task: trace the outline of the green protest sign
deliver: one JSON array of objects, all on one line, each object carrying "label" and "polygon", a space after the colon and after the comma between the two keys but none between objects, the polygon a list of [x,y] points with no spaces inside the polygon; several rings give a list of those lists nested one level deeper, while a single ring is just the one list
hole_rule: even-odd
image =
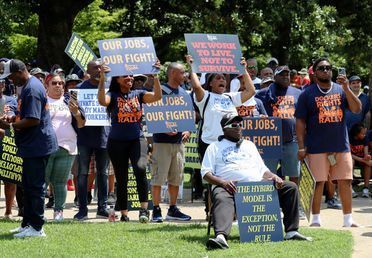
[{"label": "green protest sign", "polygon": [[0,179],[11,183],[20,184],[22,183],[23,161],[21,157],[17,156],[17,147],[15,143],[14,132],[13,130],[6,130],[0,148],[0,154],[1,152],[0,161]]},{"label": "green protest sign", "polygon": [[198,139],[197,134],[196,132],[192,132],[189,139],[190,140],[185,143],[185,167],[187,168],[200,169],[201,167],[201,163],[199,159],[198,148]]},{"label": "green protest sign", "polygon": [[91,61],[97,59],[96,55],[94,53],[86,43],[75,33],[73,33],[65,49],[65,53],[85,72],[87,69],[87,64]]},{"label": "green protest sign", "polygon": [[[132,166],[129,163],[128,174],[128,182],[127,186],[128,196],[128,210],[138,210],[141,208],[137,188],[137,184]],[[148,183],[149,188],[148,195],[148,201],[149,201],[148,205],[148,209],[152,209],[153,208],[152,197],[150,189],[151,174],[149,166],[146,166],[146,175]]]},{"label": "green protest sign", "polygon": [[301,177],[299,182],[299,186],[300,202],[303,208],[307,218],[309,222],[310,220],[310,216],[311,212],[312,202],[314,194],[316,182],[313,176],[312,175],[308,165],[306,161],[304,160],[301,164]]}]

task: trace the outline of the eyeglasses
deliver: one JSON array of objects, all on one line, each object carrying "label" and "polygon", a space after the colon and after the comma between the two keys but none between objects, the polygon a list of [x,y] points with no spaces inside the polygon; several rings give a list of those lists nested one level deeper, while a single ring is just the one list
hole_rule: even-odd
[{"label": "eyeglasses", "polygon": [[251,65],[246,67],[249,69],[256,69],[258,67],[254,65]]},{"label": "eyeglasses", "polygon": [[55,85],[53,86],[58,85],[62,85],[65,83],[62,81],[52,81],[52,83],[51,81],[52,85]]},{"label": "eyeglasses", "polygon": [[224,129],[229,128],[241,128],[242,126],[242,124],[238,123],[231,123],[233,124],[229,124],[225,126],[224,125]]},{"label": "eyeglasses", "polygon": [[327,71],[331,71],[332,70],[332,66],[328,65],[323,65],[325,66],[319,66],[315,69],[318,71],[324,71],[322,72]]}]

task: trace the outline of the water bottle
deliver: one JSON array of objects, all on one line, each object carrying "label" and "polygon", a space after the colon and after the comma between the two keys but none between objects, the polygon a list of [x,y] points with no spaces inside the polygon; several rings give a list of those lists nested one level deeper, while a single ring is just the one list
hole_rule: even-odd
[{"label": "water bottle", "polygon": [[108,215],[109,222],[115,222],[116,219],[114,207],[115,206],[111,205],[109,211],[109,217]]}]

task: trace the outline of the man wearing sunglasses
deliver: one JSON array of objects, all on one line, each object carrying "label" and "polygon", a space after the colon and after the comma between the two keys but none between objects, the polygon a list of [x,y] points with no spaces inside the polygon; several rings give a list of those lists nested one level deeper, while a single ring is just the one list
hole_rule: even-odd
[{"label": "man wearing sunglasses", "polygon": [[295,114],[296,120],[296,129],[298,140],[298,157],[301,161],[307,156],[310,169],[316,181],[316,185],[312,207],[312,217],[311,226],[321,227],[320,213],[321,199],[323,193],[324,183],[329,179],[337,182],[343,210],[344,218],[343,223],[344,227],[354,227],[359,226],[352,220],[352,192],[351,188],[352,174],[352,162],[346,125],[345,113],[345,109],[349,108],[353,113],[357,113],[361,111],[361,103],[357,96],[355,96],[349,87],[349,82],[346,75],[339,74],[337,78],[337,83],[331,82],[332,74],[332,67],[328,58],[320,58],[313,63],[314,74],[317,83],[308,87],[301,93]]},{"label": "man wearing sunglasses", "polygon": [[286,234],[285,240],[303,240],[310,241],[313,239],[301,235],[298,231],[299,224],[298,195],[298,190],[296,184],[289,182],[285,182],[278,176],[270,172],[264,163],[255,145],[250,141],[242,139],[242,130],[241,126],[242,118],[233,114],[227,114],[222,117],[220,124],[223,129],[223,135],[219,137],[219,141],[209,145],[206,151],[202,164],[201,173],[203,177],[208,183],[212,184],[212,202],[213,224],[216,238],[210,238],[207,242],[208,249],[225,249],[229,248],[226,239],[229,236],[235,212],[234,193],[237,191],[235,182],[250,182],[266,180],[274,181],[277,188],[281,207],[284,214],[283,222]]}]

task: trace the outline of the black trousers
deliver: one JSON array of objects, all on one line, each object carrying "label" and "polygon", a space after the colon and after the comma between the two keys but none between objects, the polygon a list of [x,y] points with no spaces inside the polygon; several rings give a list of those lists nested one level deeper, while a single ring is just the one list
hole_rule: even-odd
[{"label": "black trousers", "polygon": [[[222,234],[228,237],[231,231],[232,223],[235,213],[235,205],[234,196],[221,187],[217,186],[212,192],[212,205],[213,223],[215,235]],[[293,231],[297,231],[299,226],[299,217],[298,204],[299,198],[297,185],[294,183],[285,181],[281,189],[278,189],[279,200],[280,206],[284,215],[283,221],[285,232]]]},{"label": "black trousers", "polygon": [[45,222],[44,215],[44,205],[46,184],[45,179],[45,171],[48,160],[49,155],[41,157],[33,158],[23,158],[23,168],[22,181],[24,192],[24,214],[22,223],[22,227],[28,226],[28,225],[32,226],[35,230],[40,231],[42,227]]},{"label": "black trousers", "polygon": [[140,202],[148,202],[148,184],[146,175],[147,157],[147,142],[145,138],[142,137],[131,141],[122,141],[114,140],[109,138],[107,146],[107,150],[114,169],[117,185],[117,205],[120,210],[128,210],[128,191],[127,187],[128,181],[128,173],[129,159],[131,163],[136,180],[138,193]]}]

